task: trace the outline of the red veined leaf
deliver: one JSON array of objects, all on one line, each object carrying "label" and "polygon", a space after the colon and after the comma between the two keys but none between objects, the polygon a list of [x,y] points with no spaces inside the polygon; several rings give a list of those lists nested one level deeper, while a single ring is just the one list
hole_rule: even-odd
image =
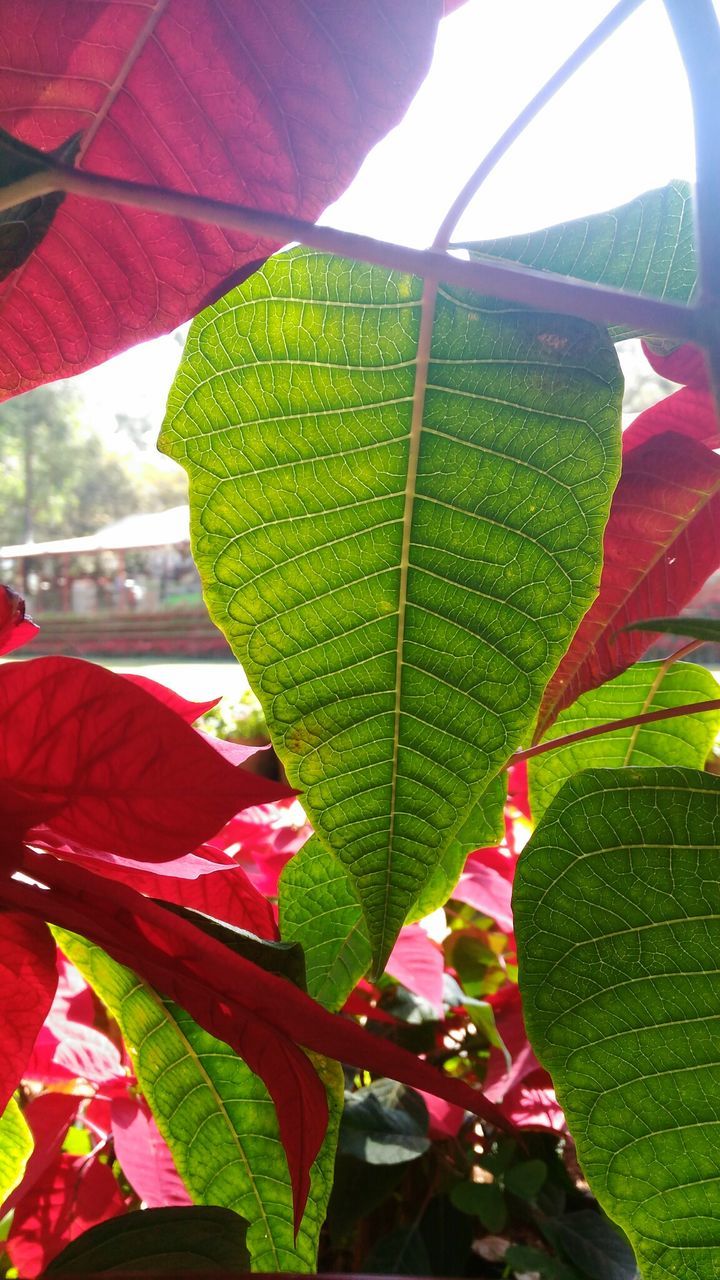
[{"label": "red veined leaf", "polygon": [[0,585],[0,654],[6,654],[28,643],[39,631],[38,627],[25,613],[25,602],[21,596],[5,585]]},{"label": "red veined leaf", "polygon": [[58,971],[58,984],[50,1013],[58,1012],[65,1018],[88,1025],[93,1025],[95,1016],[95,1005],[92,992],[82,976],[60,951],[56,949],[56,963]]},{"label": "red veined leaf", "polygon": [[665,354],[654,352],[647,343],[643,342],[643,351],[651,366],[658,374],[666,379],[698,389],[709,390],[709,382],[705,358],[701,349],[690,344],[684,344]]},{"label": "red veined leaf", "polygon": [[30,1280],[39,1275],[60,1250],[90,1227],[124,1212],[126,1205],[120,1188],[109,1166],[94,1158],[61,1154],[55,1163],[49,1167],[31,1190],[17,1205],[5,1248],[23,1280]]},{"label": "red veined leaf", "polygon": [[248,808],[234,818],[212,842],[229,853],[235,861],[243,865],[254,886],[267,897],[277,898],[279,876],[288,859],[299,850],[313,832],[298,800],[285,800],[274,804]]},{"label": "red veined leaf", "polygon": [[107,1089],[119,1084],[125,1087],[127,1078],[119,1051],[109,1038],[93,1026],[72,1020],[53,1007],[39,1032],[23,1074],[24,1079],[42,1084],[62,1084],[70,1080],[85,1081]]},{"label": "red veined leaf", "polygon": [[507,1092],[502,1103],[502,1111],[514,1128],[542,1132],[565,1133],[567,1128],[564,1114],[558,1103],[552,1081],[548,1073],[540,1067],[537,1071],[529,1073],[519,1084]]},{"label": "red veined leaf", "polygon": [[180,1003],[203,1027],[232,1046],[263,1079],[276,1106],[279,1128],[292,1180],[296,1222],[300,1222],[308,1191],[310,1167],[322,1140],[328,1120],[325,1090],[299,1045],[432,1092],[502,1125],[502,1117],[464,1082],[450,1078],[389,1041],[382,1041],[343,1017],[331,1014],[291,983],[248,962],[197,927],[118,883],[109,902],[101,881],[85,870],[28,854],[24,869],[53,887],[52,894],[12,881],[3,890],[7,899],[37,912],[52,913],[53,922],[86,936],[106,949],[113,958],[137,971],[159,991]]},{"label": "red veined leaf", "polygon": [[33,1136],[34,1148],[28,1161],[22,1181],[0,1207],[0,1216],[4,1217],[28,1194],[59,1155],[69,1127],[74,1120],[81,1102],[79,1097],[71,1094],[54,1092],[45,1092],[32,1099],[24,1109],[24,1115]]},{"label": "red veined leaf", "polygon": [[95,853],[69,840],[55,838],[49,828],[38,832],[33,844],[79,866],[83,866],[107,879],[120,881],[144,896],[190,908],[268,939],[279,939],[275,913],[271,904],[255,887],[242,867],[221,850],[208,845],[203,846],[206,857],[191,854],[150,868],[146,864]]},{"label": "red veined leaf", "polygon": [[436,1097],[422,1090],[417,1090],[425,1103],[429,1116],[428,1136],[433,1140],[445,1140],[457,1137],[467,1114],[463,1109]]},{"label": "red veined leaf", "polygon": [[101,850],[155,863],[187,852],[215,833],[238,809],[288,794],[288,789],[232,766],[210,748],[192,728],[147,692],[111,672],[81,659],[49,657],[4,665],[0,670],[0,805],[10,831],[45,823],[58,833]]},{"label": "red veined leaf", "polygon": [[268,749],[269,744],[248,744],[214,737],[200,730],[196,730],[204,741],[214,750],[233,765],[240,765],[259,751],[263,751]]},{"label": "red veined leaf", "polygon": [[604,542],[604,560],[599,594],[578,628],[569,649],[549,682],[538,718],[537,741],[543,737],[559,712],[583,693],[622,673],[654,642],[655,634],[643,632],[622,632],[622,628],[643,618],[680,613],[720,563],[720,459],[704,446],[671,432],[651,439],[624,454],[622,475],[614,496]]},{"label": "red veined leaf", "polygon": [[[82,6],[75,0],[26,0],[3,35],[2,126],[21,140],[46,152],[81,132],[76,168],[314,219],[346,187],[370,148],[401,118],[429,64],[441,7],[439,0],[365,0],[359,7],[330,0],[168,0],[132,5],[120,0]],[[0,388],[9,394],[86,369],[130,345],[166,331],[196,313],[280,246],[258,238],[133,208],[66,197],[39,248],[6,282],[0,337]]]},{"label": "red veined leaf", "polygon": [[505,1054],[495,1046],[491,1047],[484,1083],[484,1090],[487,1096],[497,1103],[501,1103],[507,1093],[532,1073],[542,1070],[528,1040],[523,1017],[520,993],[516,985],[507,985],[489,997],[489,1002],[493,1007],[496,1028],[511,1060],[509,1065]]},{"label": "red veined leaf", "polygon": [[111,1110],[112,1131],[116,1156],[128,1181],[140,1199],[150,1208],[192,1204],[191,1199],[176,1169],[170,1150],[159,1131],[146,1103],[137,1097],[128,1095],[112,1099]]},{"label": "red veined leaf", "polygon": [[424,999],[433,1006],[441,1018],[443,1010],[443,992],[444,960],[441,948],[430,939],[419,923],[402,928],[386,966],[386,971],[408,989]]},{"label": "red veined leaf", "polygon": [[468,858],[465,869],[451,896],[494,920],[503,932],[511,934],[513,930],[513,920],[511,904],[512,888],[515,866],[515,859],[500,850],[491,848],[474,852]]},{"label": "red veined leaf", "polygon": [[0,1041],[2,1048],[0,1075],[0,1114],[4,1110],[24,1072],[38,1034],[51,1006],[57,983],[54,940],[43,921],[10,912],[2,912],[2,947],[0,951]]},{"label": "red veined leaf", "polygon": [[720,427],[714,403],[709,391],[688,387],[683,387],[642,412],[623,434],[623,453],[664,432],[672,432],[689,437],[713,449],[720,447]]},{"label": "red veined leaf", "polygon": [[199,702],[190,701],[161,683],[142,675],[134,673],[123,673],[123,678],[129,681],[149,693],[188,723],[192,724],[201,716],[218,705],[221,697]]}]

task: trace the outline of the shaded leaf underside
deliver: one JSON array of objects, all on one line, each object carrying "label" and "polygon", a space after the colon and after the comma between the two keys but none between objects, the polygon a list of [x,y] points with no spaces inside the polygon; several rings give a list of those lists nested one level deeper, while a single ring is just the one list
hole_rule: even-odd
[{"label": "shaded leaf underside", "polygon": [[94,945],[65,931],[55,930],[60,946],[104,1001],[119,1024],[141,1086],[185,1184],[196,1202],[233,1209],[250,1223],[246,1239],[255,1271],[314,1271],[316,1264],[318,1239],[331,1187],[337,1129],[342,1102],[342,1071],[336,1064],[313,1058],[327,1085],[330,1114],[328,1133],[312,1170],[312,1188],[297,1239],[293,1243],[293,1197],[285,1154],[279,1138],[275,1109],[262,1082],[227,1045],[203,1030],[179,1005],[161,999],[152,989]]},{"label": "shaded leaf underside", "polygon": [[551,1072],[588,1181],[606,1211],[624,1227],[638,1256],[644,1280],[715,1280],[720,1246],[720,1166],[716,1136],[720,1122],[720,1069],[717,1050],[717,975],[720,964],[720,779],[687,769],[590,770],[571,779],[556,798],[521,857],[515,882],[514,909],[528,1034],[541,1061]]},{"label": "shaded leaf underside", "polygon": [[[190,474],[194,547],[212,614],[231,642],[261,699],[276,746],[322,840],[356,881],[378,969],[457,826],[520,741],[534,717],[543,688],[597,588],[601,537],[618,465],[620,388],[614,352],[606,338],[590,325],[518,310],[439,290],[420,440],[410,437],[422,285],[419,280],[303,251],[283,254],[195,321],[171,396],[161,444]],[[418,448],[416,486],[408,484],[414,447]]]}]

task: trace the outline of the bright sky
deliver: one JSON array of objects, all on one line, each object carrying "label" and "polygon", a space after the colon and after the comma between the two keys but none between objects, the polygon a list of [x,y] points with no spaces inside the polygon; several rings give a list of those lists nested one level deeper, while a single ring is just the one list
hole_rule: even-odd
[{"label": "bright sky", "polygon": [[[483,155],[531,96],[613,6],[611,0],[506,0],[469,0],[442,24],[432,69],[401,124],[372,151],[349,190],[321,219],[336,226],[418,246],[430,243],[447,207]],[[525,231],[619,204],[673,178],[692,178],[694,169],[691,111],[683,69],[661,0],[646,0],[641,7],[545,109],[484,186],[463,219],[458,232],[470,239]],[[99,426],[110,428],[115,412],[161,419],[167,392],[182,349],[170,336],[134,349],[77,379]]]}]

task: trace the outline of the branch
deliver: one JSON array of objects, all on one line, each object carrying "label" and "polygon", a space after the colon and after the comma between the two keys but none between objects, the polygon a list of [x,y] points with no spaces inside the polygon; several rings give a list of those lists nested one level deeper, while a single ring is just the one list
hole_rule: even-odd
[{"label": "branch", "polygon": [[544,742],[515,753],[508,762],[506,768],[547,752],[561,749],[581,741],[612,732],[676,717],[702,713],[720,709],[720,698],[641,714],[609,722],[603,725],[590,727],[559,738]]},{"label": "branch", "polygon": [[[279,214],[74,169],[59,164],[33,180],[33,197],[59,190],[69,194],[131,206],[246,233],[281,244],[296,241],[323,252],[374,264],[516,303],[559,314],[575,316],[604,326],[621,325],[686,341],[699,341],[698,316],[693,308],[626,292],[500,261],[467,262],[434,250],[418,250]],[[28,197],[20,182],[1,189],[0,212]]]},{"label": "branch", "polygon": [[516,117],[481,161],[456,198],[445,217],[434,242],[434,247],[445,248],[460,218],[477,192],[500,161],[533,120],[584,63],[625,21],[645,0],[621,0],[615,7],[572,53],[569,57],[553,74]]}]

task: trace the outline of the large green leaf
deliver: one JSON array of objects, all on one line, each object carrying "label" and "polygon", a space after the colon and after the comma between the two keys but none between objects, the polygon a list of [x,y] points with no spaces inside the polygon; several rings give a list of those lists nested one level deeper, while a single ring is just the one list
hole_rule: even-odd
[{"label": "large green leaf", "polygon": [[[497,258],[607,286],[679,302],[688,302],[696,284],[693,218],[690,186],[687,182],[675,181],[663,188],[652,190],[611,211],[598,213],[527,234],[468,244],[471,258]],[[624,330],[615,337],[628,336],[630,331]]]},{"label": "large green leaf", "polygon": [[720,779],[692,769],[591,770],[573,777],[554,800],[521,857],[515,881],[514,908],[524,1012],[531,1041],[541,1061],[551,1072],[588,1181],[607,1213],[623,1227],[636,1252],[644,1280],[717,1280],[720,1254],[720,1063],[718,1053],[718,976],[720,962]]},{"label": "large green leaf", "polygon": [[649,631],[696,639],[713,643],[720,643],[720,619],[683,615],[675,617],[657,617],[641,621],[629,626],[624,630]]},{"label": "large green leaf", "polygon": [[[569,777],[585,769],[599,767],[678,765],[697,768],[703,768],[720,725],[719,711],[674,718],[606,733],[536,757],[529,762],[530,795],[533,818],[537,823],[551,801]],[[720,697],[720,687],[711,672],[695,664],[681,662],[668,668],[659,662],[641,662],[630,668],[617,678],[583,695],[560,715],[545,740],[558,738],[614,721],[648,712],[672,708]]]},{"label": "large green leaf", "polygon": [[457,827],[530,727],[543,689],[598,587],[602,533],[619,467],[619,374],[609,338],[593,326],[440,289],[427,380],[418,353],[422,284],[417,279],[297,249],[277,257],[195,320],[170,398],[160,445],[190,472],[193,547],[213,617],[230,639],[264,708],[273,741],[323,843],[335,853],[355,881],[369,929],[376,969],[381,969],[399,930]]},{"label": "large green leaf", "polygon": [[4,1201],[22,1180],[27,1162],[33,1150],[33,1138],[28,1125],[14,1098],[11,1098],[0,1118],[0,1204]]},{"label": "large green leaf", "polygon": [[247,1223],[233,1212],[214,1206],[181,1206],[136,1211],[96,1225],[71,1242],[50,1263],[43,1277],[113,1275],[121,1277],[143,1275],[199,1278],[208,1276],[238,1277],[248,1272],[249,1260],[245,1245]]},{"label": "large green leaf", "polygon": [[196,1203],[230,1208],[248,1221],[247,1244],[254,1271],[315,1271],[318,1241],[331,1187],[336,1141],[343,1096],[343,1076],[339,1064],[312,1058],[326,1085],[330,1112],[328,1132],[312,1171],[311,1193],[297,1239],[293,1244],[293,1205],[288,1168],[278,1132],[274,1107],[262,1082],[228,1046],[201,1029],[183,1009],[161,997],[128,969],[116,963],[97,946],[62,930],[53,930],[60,946],[91,984],[119,1024],[141,1086],[185,1184]]}]

